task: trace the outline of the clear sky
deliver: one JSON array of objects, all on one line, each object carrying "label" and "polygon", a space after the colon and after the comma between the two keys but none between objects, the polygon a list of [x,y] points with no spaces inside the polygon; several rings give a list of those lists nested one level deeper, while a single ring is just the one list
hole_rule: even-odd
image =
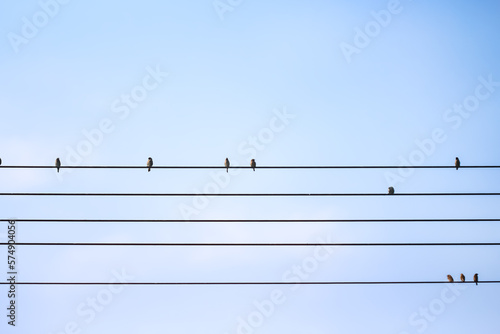
[{"label": "clear sky", "polygon": [[[233,165],[247,166],[253,157],[260,166],[293,165],[453,165],[457,155],[464,165],[499,165],[500,85],[500,5],[498,1],[294,1],[197,0],[193,1],[109,1],[30,0],[0,3],[0,109],[2,113],[0,155],[3,165],[52,165],[58,156],[64,165],[144,165],[150,156],[156,165],[222,165],[227,156]],[[208,334],[327,333],[360,333],[387,334],[497,332],[500,285],[440,285],[336,286],[18,286],[16,329],[7,324],[8,287],[0,286],[1,333],[204,333]],[[483,280],[500,280],[498,247],[383,247],[303,248],[142,247],[17,247],[18,281],[96,282],[257,281],[435,281],[464,273],[468,281],[476,271]],[[341,192],[384,193],[390,185],[398,192],[499,192],[499,171],[482,169],[340,170],[214,170],[126,169],[62,169],[58,175],[54,169],[0,169],[1,192],[165,192],[206,193]],[[425,197],[217,198],[161,197],[150,198],[1,196],[0,218],[198,219],[500,218],[498,197]],[[496,223],[243,224],[181,222],[170,224],[17,223],[17,242],[499,242],[500,228]],[[7,273],[7,248],[2,246],[0,272]],[[0,240],[7,241],[7,223],[0,224]]]}]

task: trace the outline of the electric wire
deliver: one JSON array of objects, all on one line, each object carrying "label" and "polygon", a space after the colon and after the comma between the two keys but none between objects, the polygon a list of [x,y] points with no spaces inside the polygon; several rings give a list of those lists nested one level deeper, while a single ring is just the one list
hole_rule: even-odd
[{"label": "electric wire", "polygon": [[369,247],[384,246],[382,247],[397,246],[401,247],[404,246],[500,246],[500,242],[433,242],[397,243],[347,243],[343,242],[335,243],[150,243],[135,243],[113,242],[18,242],[14,243],[2,242],[0,246],[14,245],[17,246],[143,246],[163,246],[202,247],[228,247],[311,247],[324,246],[347,247],[354,247],[358,246]]},{"label": "electric wire", "polygon": [[384,196],[388,197],[403,196],[499,196],[500,193],[496,192],[472,192],[466,193],[462,192],[458,193],[400,193],[389,195],[386,193],[205,193],[119,193],[86,193],[66,192],[62,193],[52,192],[1,192],[0,196],[70,196],[93,197],[97,196],[106,197],[371,197]]},{"label": "electric wire", "polygon": [[[400,169],[398,168],[407,169],[456,169],[455,165],[441,165],[419,166],[403,165],[405,166],[385,165],[325,165],[309,166],[305,165],[303,166],[257,166],[256,169]],[[97,165],[81,166],[61,165],[59,169],[148,169],[148,166],[126,165]],[[226,166],[152,166],[151,169],[226,169]],[[54,169],[58,167],[51,165],[22,165],[18,166],[12,165],[0,165],[0,169]],[[500,165],[472,165],[468,166],[460,166],[459,169],[495,169],[500,168]],[[230,166],[229,169],[253,169],[251,166]]]},{"label": "electric wire", "polygon": [[[17,282],[13,283],[7,282],[0,282],[0,285],[8,285],[12,284],[17,285],[167,285],[176,286],[183,285],[187,286],[198,285],[399,285],[422,284],[476,284],[472,281],[460,282],[455,282],[451,283],[447,281],[313,281],[297,281],[293,282],[275,281],[259,281],[247,282],[243,281],[239,282],[112,282],[114,283],[106,282],[36,282]],[[496,280],[491,280],[487,281],[479,281],[479,284],[498,284],[500,281]]]},{"label": "electric wire", "polygon": [[26,219],[24,218],[19,219],[13,218],[0,218],[0,221],[11,221],[31,223],[390,223],[403,222],[413,223],[448,222],[500,222],[500,218],[437,218],[415,219],[327,219],[186,219],[99,219],[63,219],[41,218]]}]

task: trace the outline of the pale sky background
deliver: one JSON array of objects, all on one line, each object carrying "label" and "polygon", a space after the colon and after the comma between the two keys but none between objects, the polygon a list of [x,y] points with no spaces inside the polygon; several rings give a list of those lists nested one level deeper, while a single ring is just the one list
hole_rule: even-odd
[{"label": "pale sky background", "polygon": [[[222,165],[227,156],[234,165],[248,166],[251,157],[261,166],[292,165],[452,165],[458,155],[464,165],[499,165],[500,83],[500,2],[496,1],[340,1],[77,1],[4,1],[0,6],[0,108],[2,112],[0,151],[2,165],[53,165],[57,156],[63,164],[143,166],[150,155],[157,165]],[[208,334],[259,333],[497,333],[500,285],[487,284],[456,290],[441,284],[392,286],[218,286],[126,286],[120,290],[107,286],[17,286],[17,327],[6,325],[7,287],[0,287],[1,333],[204,333]],[[448,273],[458,279],[462,271],[469,281],[476,271],[482,280],[499,280],[499,247],[370,247],[319,249],[309,248],[123,247],[17,247],[19,281],[109,281],[123,271],[131,282],[201,281],[410,281],[445,280]],[[227,175],[223,169],[203,170],[77,169],[0,169],[1,192],[284,192],[386,192],[390,184],[399,192],[499,192],[499,169],[417,169],[403,175],[396,170],[235,170]],[[440,197],[210,198],[204,203],[200,198],[0,197],[0,218],[204,219],[500,218],[498,197]],[[495,223],[244,224],[226,223],[205,224],[182,222],[170,224],[17,223],[17,242],[499,242],[500,226]],[[0,272],[7,272],[6,247],[2,248]],[[6,223],[0,225],[1,241],[6,242]],[[301,278],[291,272],[297,268],[308,273]],[[87,303],[97,298],[97,312]],[[460,115],[453,106],[465,104]],[[281,297],[270,307],[270,297]]]}]

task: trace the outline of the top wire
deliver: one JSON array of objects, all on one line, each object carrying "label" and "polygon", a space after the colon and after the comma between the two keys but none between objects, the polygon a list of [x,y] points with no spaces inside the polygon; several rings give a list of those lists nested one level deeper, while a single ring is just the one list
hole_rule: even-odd
[{"label": "top wire", "polygon": [[[407,165],[403,166],[385,165],[369,165],[365,166],[355,165],[347,165],[343,166],[339,165],[322,166],[256,166],[255,169],[397,169],[401,168],[406,169],[411,169],[415,168],[422,169],[456,169],[456,166],[445,165],[423,166],[415,166]],[[62,165],[58,168],[79,169],[147,169],[147,166],[117,165],[87,166],[80,166]],[[226,166],[151,166],[150,169],[226,169]],[[0,165],[0,168],[11,169],[46,169],[57,168],[56,166],[38,165],[19,165],[21,166],[7,165],[4,166]],[[500,165],[473,165],[469,166],[459,166],[460,169],[474,168],[479,169],[493,169],[500,168]],[[229,169],[251,169],[254,167],[248,166],[230,166]]]}]

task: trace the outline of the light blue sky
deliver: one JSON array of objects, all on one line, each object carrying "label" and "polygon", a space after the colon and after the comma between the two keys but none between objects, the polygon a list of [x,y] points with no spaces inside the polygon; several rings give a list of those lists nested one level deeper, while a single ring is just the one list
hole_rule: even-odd
[{"label": "light blue sky", "polygon": [[[58,156],[63,164],[102,165],[144,165],[150,155],[157,165],[222,165],[227,156],[234,165],[247,165],[252,157],[261,165],[396,165],[401,164],[452,165],[457,155],[464,165],[498,165],[500,86],[499,2],[432,1],[249,1],[225,0],[118,2],[44,0],[0,4],[0,108],[2,112],[0,154],[3,165],[52,165]],[[107,286],[19,286],[17,328],[10,327],[2,313],[1,333],[247,333],[409,333],[494,332],[498,327],[499,303],[491,298],[500,292],[496,285],[469,285],[463,292],[444,285],[410,285],[404,286],[286,286],[148,287],[128,286],[120,291]],[[18,247],[19,281],[109,281],[124,271],[132,281],[280,281],[291,279],[318,281],[377,281],[444,280],[447,274],[480,274],[480,279],[498,281],[500,253],[496,247],[334,248],[188,248]],[[411,170],[407,176],[396,170],[235,170],[227,174],[222,170],[138,170],[63,169],[59,175],[52,169],[0,170],[1,192],[385,192],[391,184],[400,192],[498,192],[500,185],[498,170]],[[219,219],[488,218],[499,218],[497,197],[215,198],[117,198],[1,197],[1,218]],[[18,223],[18,242],[498,242],[500,228],[495,223],[375,224],[60,224]],[[92,317],[88,301],[98,297],[107,304]],[[6,287],[1,287],[1,309],[7,306]],[[310,272],[302,278],[292,272],[297,267]],[[1,240],[6,240],[6,224],[0,226]],[[465,105],[460,115],[454,105]],[[275,298],[271,311],[266,301]],[[421,310],[431,309],[426,319]]]}]

